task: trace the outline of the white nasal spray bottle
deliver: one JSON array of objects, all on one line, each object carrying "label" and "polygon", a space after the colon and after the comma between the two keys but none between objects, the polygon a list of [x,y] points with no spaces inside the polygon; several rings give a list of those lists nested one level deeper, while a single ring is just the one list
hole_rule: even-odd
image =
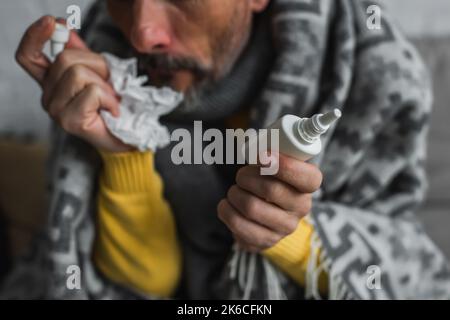
[{"label": "white nasal spray bottle", "polygon": [[65,44],[69,41],[70,34],[70,30],[65,25],[60,23],[56,23],[54,32],[53,33],[50,40],[50,49],[52,57],[55,57],[61,53],[64,49],[65,48]]},{"label": "white nasal spray bottle", "polygon": [[285,115],[269,126],[267,132],[262,133],[251,138],[244,144],[243,151],[244,157],[249,154],[250,150],[258,150],[259,139],[267,139],[267,142],[276,143],[271,137],[272,129],[278,129],[278,152],[301,161],[306,161],[318,155],[322,149],[321,135],[327,132],[331,125],[343,115],[339,109],[334,110],[324,114],[317,114],[309,118],[301,118],[294,115]]},{"label": "white nasal spray bottle", "polygon": [[322,149],[321,135],[327,132],[331,125],[343,115],[339,109],[334,109],[334,110],[324,114],[317,114],[310,118],[302,118],[292,115],[285,115],[274,123],[267,129],[279,129],[279,152],[301,161],[306,161],[318,155]]}]

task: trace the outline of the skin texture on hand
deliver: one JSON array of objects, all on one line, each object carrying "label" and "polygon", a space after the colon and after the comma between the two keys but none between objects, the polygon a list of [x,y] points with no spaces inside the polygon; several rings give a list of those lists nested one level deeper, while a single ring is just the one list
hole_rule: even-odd
[{"label": "skin texture on hand", "polygon": [[272,247],[284,238],[295,231],[301,219],[309,213],[312,203],[312,193],[319,189],[322,181],[322,174],[316,166],[279,154],[279,157],[272,156],[270,161],[279,161],[279,172],[273,176],[264,176],[260,174],[260,167],[252,165],[246,166],[240,169],[236,176],[236,184],[230,188],[225,199],[218,204],[218,216],[226,224],[233,234],[237,243],[244,249],[251,252],[259,252]]},{"label": "skin texture on hand", "polygon": [[52,64],[42,52],[43,46],[50,38],[54,30],[56,21],[53,17],[44,16],[28,28],[23,37],[16,53],[16,60],[38,83],[42,89],[42,105],[51,118],[55,121],[66,131],[85,140],[98,149],[113,152],[121,152],[133,150],[132,148],[122,143],[109,132],[99,113],[101,109],[109,110],[114,116],[119,116],[119,99],[108,82],[109,74],[107,66],[102,56],[89,51],[80,38],[72,31],[66,50],[59,55]]}]

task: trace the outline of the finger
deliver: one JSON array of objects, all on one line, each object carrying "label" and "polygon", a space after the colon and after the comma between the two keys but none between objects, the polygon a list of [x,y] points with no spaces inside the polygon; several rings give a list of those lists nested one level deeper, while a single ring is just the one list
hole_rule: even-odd
[{"label": "finger", "polygon": [[93,117],[93,113],[97,114],[102,108],[113,113],[115,109],[119,107],[119,103],[114,97],[110,95],[99,86],[95,84],[90,84],[82,91],[62,110],[58,116],[58,119],[62,127],[68,132],[82,136],[85,133],[97,129],[92,127],[93,123],[85,123],[86,118],[97,119]]},{"label": "finger", "polygon": [[259,198],[235,185],[228,190],[227,199],[232,206],[244,217],[258,224],[260,224],[273,231],[284,236],[288,235],[295,231],[300,220],[295,216],[288,213],[284,210]]},{"label": "finger", "polygon": [[306,162],[300,161],[290,157],[284,155],[280,153],[278,158],[279,164],[279,169],[275,176],[277,178],[292,186],[300,192],[305,193],[311,193],[316,191],[319,189],[322,182],[322,174],[320,170],[314,165]]},{"label": "finger", "polygon": [[237,210],[225,199],[218,204],[218,215],[221,220],[230,230],[236,237],[241,239],[247,243],[251,243],[252,245],[262,249],[263,250],[272,247],[284,237],[276,233],[241,216]]},{"label": "finger", "polygon": [[298,217],[302,217],[310,212],[312,203],[312,198],[310,193],[301,193],[290,185],[278,179],[271,176],[261,176],[259,167],[252,166],[246,166],[238,170],[236,177],[236,182],[239,187],[249,192],[254,194],[260,198],[276,205],[283,209],[292,213]]},{"label": "finger", "polygon": [[119,102],[116,97],[110,94],[99,86],[95,84],[89,84],[83,91],[86,95],[86,103],[74,104],[80,114],[86,114],[92,112],[97,112],[101,110],[106,110],[112,113],[118,113],[119,106]]},{"label": "finger", "polygon": [[[63,75],[67,70],[76,65],[83,65],[89,68],[98,74],[103,79],[106,81],[109,79],[109,71],[106,62],[102,56],[88,51],[84,51],[73,49],[66,49],[59,55],[49,69],[44,81],[43,88],[45,92],[53,92],[54,89],[57,83],[60,82]],[[48,97],[44,96],[44,103],[47,102]]]},{"label": "finger", "polygon": [[26,31],[22,38],[16,53],[16,61],[40,84],[43,80],[47,69],[50,65],[49,61],[42,51],[46,42],[50,39],[55,27],[55,19],[50,16],[44,16],[30,26]]},{"label": "finger", "polygon": [[[101,78],[94,72],[90,69],[82,65],[76,65],[68,69],[57,84],[53,92],[48,94],[49,98],[49,102],[44,107],[51,117],[55,117],[60,113],[63,108],[89,84],[96,84],[110,95],[115,97],[115,93],[112,87]],[[114,111],[113,116],[119,116],[118,109]]]}]

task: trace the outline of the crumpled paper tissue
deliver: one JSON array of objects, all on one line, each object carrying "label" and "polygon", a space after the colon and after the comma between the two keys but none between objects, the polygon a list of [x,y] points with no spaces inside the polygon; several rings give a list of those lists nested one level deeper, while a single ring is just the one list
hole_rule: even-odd
[{"label": "crumpled paper tissue", "polygon": [[162,148],[170,143],[170,134],[167,128],[159,122],[159,118],[175,109],[183,101],[183,94],[175,91],[167,87],[163,88],[159,88],[148,86],[143,86],[147,80],[146,76],[137,76],[137,61],[135,58],[129,59],[121,59],[112,55],[107,53],[103,53],[110,72],[110,82],[117,94],[121,97],[120,110],[120,115],[117,119],[108,111],[102,110],[101,115],[104,120],[107,127],[113,135],[126,144],[133,146],[142,151],[150,150],[155,152],[158,148]]}]

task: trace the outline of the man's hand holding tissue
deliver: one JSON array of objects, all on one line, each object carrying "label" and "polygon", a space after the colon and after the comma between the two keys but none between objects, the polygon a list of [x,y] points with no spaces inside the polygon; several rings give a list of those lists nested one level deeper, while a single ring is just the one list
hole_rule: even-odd
[{"label": "man's hand holding tissue", "polygon": [[272,154],[270,161],[278,161],[279,171],[274,176],[260,175],[260,167],[255,165],[249,165],[240,169],[236,176],[236,184],[229,189],[226,199],[222,200],[218,206],[218,216],[228,227],[232,232],[236,241],[242,249],[252,252],[260,252],[273,246],[296,230],[301,219],[309,213],[312,205],[312,193],[319,189],[322,181],[321,171],[315,166],[280,154],[276,156]]},{"label": "man's hand holding tissue", "polygon": [[43,91],[42,104],[47,113],[67,132],[83,139],[98,149],[111,152],[123,152],[132,150],[133,148],[121,142],[110,133],[99,113],[101,109],[108,110],[114,116],[119,116],[119,99],[111,86],[108,82],[109,72],[107,65],[103,57],[90,51],[75,32],[71,32],[70,38],[65,51],[60,54],[52,64],[42,51],[45,44],[50,38],[54,30],[56,21],[53,17],[44,16],[28,28],[22,39],[16,54],[16,60],[40,85]]}]

